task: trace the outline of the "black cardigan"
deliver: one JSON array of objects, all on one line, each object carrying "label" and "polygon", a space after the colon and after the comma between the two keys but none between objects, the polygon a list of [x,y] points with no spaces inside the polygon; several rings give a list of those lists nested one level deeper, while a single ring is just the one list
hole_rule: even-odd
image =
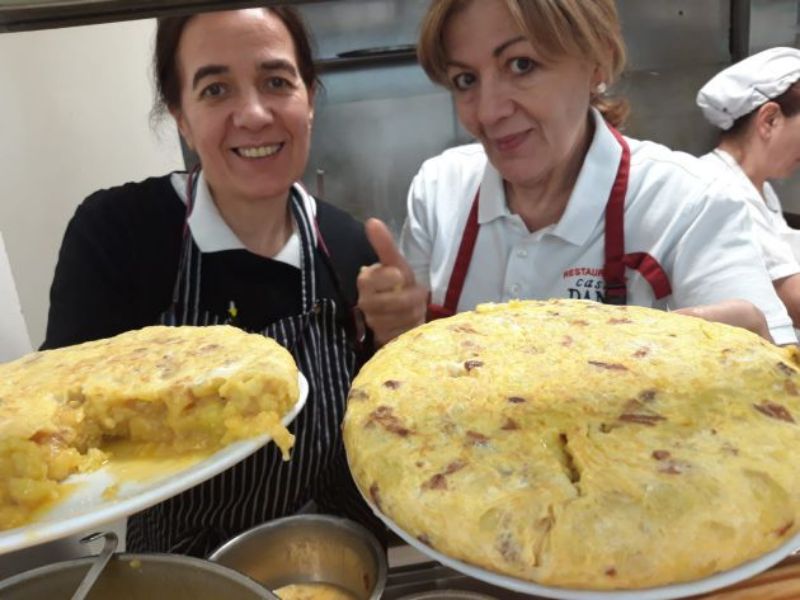
[{"label": "black cardigan", "polygon": [[[106,337],[157,323],[160,314],[170,306],[178,265],[185,214],[185,206],[166,175],[93,193],[78,207],[66,230],[52,284],[46,338],[42,348],[54,348]],[[238,309],[238,325],[249,330],[261,330],[274,321],[298,313],[301,300],[299,269],[243,250],[228,250],[204,255],[201,298],[202,309],[225,317],[230,300],[234,300]],[[346,213],[325,202],[317,200],[317,217],[320,231],[331,254],[331,261],[325,261],[318,247],[316,265],[319,297],[328,297],[353,306],[357,299],[356,280],[360,266],[373,264],[377,259],[365,235],[363,226]],[[330,268],[336,270],[345,298],[340,299]]]}]

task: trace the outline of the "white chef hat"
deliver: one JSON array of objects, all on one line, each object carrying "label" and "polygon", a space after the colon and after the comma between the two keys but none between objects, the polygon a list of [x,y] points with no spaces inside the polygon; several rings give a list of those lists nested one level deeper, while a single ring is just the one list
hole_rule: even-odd
[{"label": "white chef hat", "polygon": [[716,75],[702,87],[697,96],[697,103],[707,120],[724,131],[730,129],[736,120],[750,113],[767,102],[781,95],[788,90],[791,85],[800,80],[800,50],[788,47],[776,47],[761,52],[747,58],[727,68]]}]

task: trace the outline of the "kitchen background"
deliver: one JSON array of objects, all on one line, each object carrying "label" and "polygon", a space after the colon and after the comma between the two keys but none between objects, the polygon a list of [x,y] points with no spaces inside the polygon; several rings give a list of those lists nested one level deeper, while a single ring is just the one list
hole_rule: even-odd
[{"label": "kitchen background", "polygon": [[[0,34],[0,233],[4,239],[32,343],[38,346],[44,337],[49,287],[63,232],[78,203],[92,191],[183,167],[184,161],[176,131],[168,121],[151,123],[149,113],[153,96],[149,65],[155,21],[150,19],[76,27]],[[313,191],[323,188],[325,198],[362,218],[379,215],[397,232],[402,224],[407,186],[422,161],[448,147],[470,141],[457,124],[449,94],[429,83],[409,52],[362,59],[336,59],[338,53],[367,48],[407,45],[415,41],[418,23],[428,0],[345,0],[302,4],[301,8],[316,36],[325,89],[318,99],[313,148],[305,183]],[[737,57],[775,45],[798,45],[799,0],[618,0],[629,50],[629,68],[618,89],[630,97],[634,110],[626,132],[699,155],[712,147],[716,137],[693,104],[697,89],[714,73]],[[787,212],[800,213],[800,177],[777,186]],[[0,1],[0,31],[14,28],[7,26]]]}]

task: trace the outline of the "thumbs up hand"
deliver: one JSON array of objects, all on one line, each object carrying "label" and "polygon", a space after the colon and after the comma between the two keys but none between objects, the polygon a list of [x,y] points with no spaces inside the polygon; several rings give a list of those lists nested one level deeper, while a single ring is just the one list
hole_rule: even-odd
[{"label": "thumbs up hand", "polygon": [[361,269],[357,282],[359,297],[358,306],[364,314],[367,324],[373,331],[377,345],[381,346],[408,330],[424,322],[427,304],[428,291],[416,283],[412,270],[397,247],[391,233],[384,223],[377,219],[369,219],[365,226],[367,236],[378,257],[379,263]]}]

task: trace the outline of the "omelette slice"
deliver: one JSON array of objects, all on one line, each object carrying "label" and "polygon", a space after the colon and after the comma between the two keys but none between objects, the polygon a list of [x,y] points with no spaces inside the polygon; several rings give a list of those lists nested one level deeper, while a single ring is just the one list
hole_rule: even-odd
[{"label": "omelette slice", "polygon": [[269,433],[287,458],[294,439],[280,421],[298,399],[298,372],[292,356],[274,340],[227,326],[197,327],[170,327],[154,326],[109,338],[60,349],[31,354],[16,361],[0,365],[0,531],[29,522],[35,512],[60,496],[59,483],[71,474],[99,468],[109,457],[103,449],[108,443],[123,440],[174,453],[216,449],[232,441]]},{"label": "omelette slice", "polygon": [[363,494],[401,528],[441,553],[489,570],[549,586],[597,590],[642,588],[698,579],[736,566],[782,545],[800,529],[800,423],[800,379],[797,350],[779,348],[742,329],[640,307],[616,307],[581,301],[560,300],[479,306],[477,310],[420,326],[387,345],[361,370],[350,391],[343,435],[352,472]]}]

